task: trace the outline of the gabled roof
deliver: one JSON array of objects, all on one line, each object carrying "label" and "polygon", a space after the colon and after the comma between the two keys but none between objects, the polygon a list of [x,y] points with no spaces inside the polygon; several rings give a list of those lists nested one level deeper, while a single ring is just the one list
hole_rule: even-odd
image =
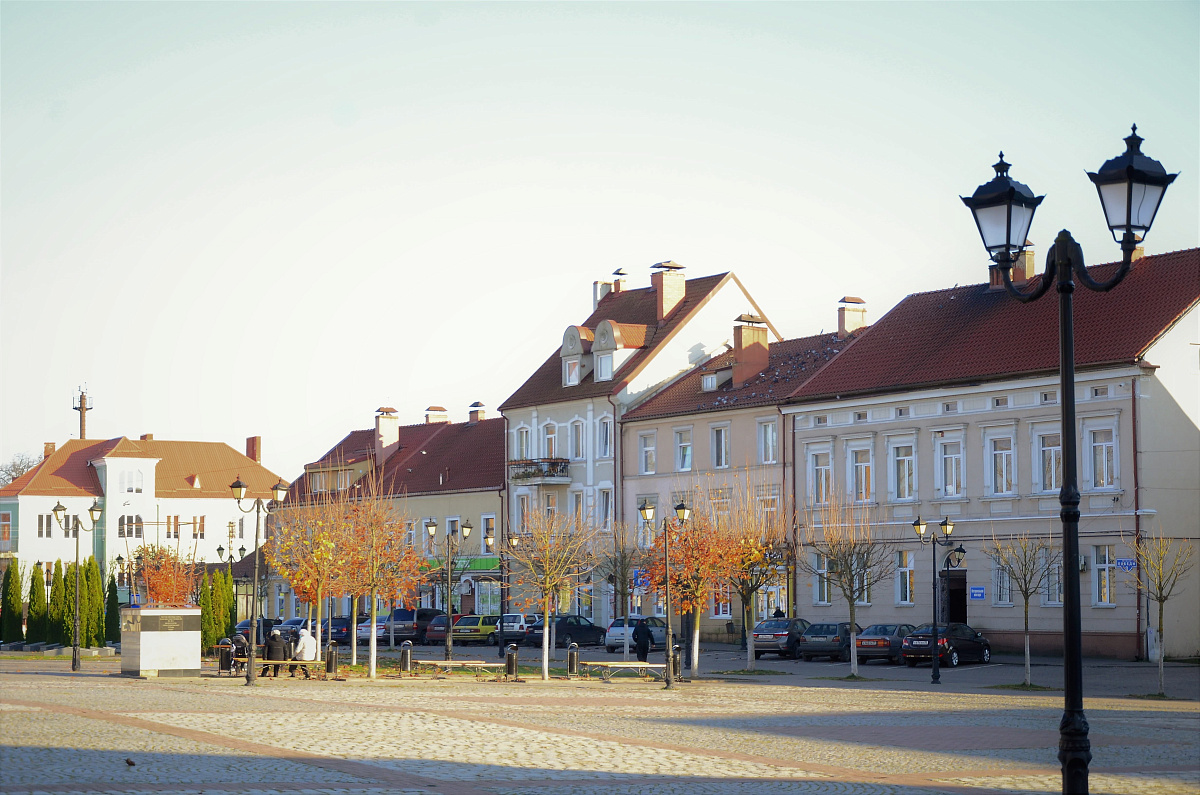
[{"label": "gabled roof", "polygon": [[685,281],[685,297],[660,328],[657,323],[657,299],[655,290],[651,287],[610,292],[602,298],[591,316],[581,325],[594,331],[602,320],[645,327],[644,339],[637,339],[638,330],[630,328],[626,343],[630,344],[632,338],[642,345],[619,370],[612,381],[595,382],[593,373],[585,376],[578,385],[567,387],[562,386],[561,360],[558,347],[523,385],[500,406],[501,411],[517,408],[616,394],[648,363],[658,349],[667,341],[726,283],[732,281],[745,292],[740,283],[730,272]]},{"label": "gabled roof", "polygon": [[624,416],[626,420],[637,420],[779,404],[829,362],[855,338],[839,339],[836,332],[771,343],[769,347],[768,366],[756,376],[741,386],[728,382],[714,391],[701,391],[702,375],[733,366],[734,352],[729,350],[695,368]]},{"label": "gabled roof", "polygon": [[[798,402],[1058,372],[1059,365],[1058,303],[1053,291],[1033,303],[1021,304],[1002,290],[989,290],[987,283],[910,295],[862,334],[828,366],[794,392],[792,400]],[[1074,292],[1075,366],[1080,369],[1136,363],[1162,334],[1172,327],[1200,299],[1200,248],[1140,258],[1123,282],[1108,293],[1096,293],[1079,284]],[[1118,265],[1112,263],[1088,269],[1094,280],[1110,279]],[[1031,289],[1041,278],[1039,274],[1025,289]]]},{"label": "gabled roof", "polygon": [[125,437],[106,440],[69,440],[29,473],[0,490],[0,496],[29,495],[68,497],[73,496],[104,497],[95,469],[89,463],[104,458],[132,458],[157,459],[154,471],[155,497],[230,498],[229,484],[239,477],[246,483],[250,496],[267,497],[279,477],[225,443],[155,440],[131,440]]},{"label": "gabled roof", "polygon": [[330,468],[338,468],[374,457],[374,429],[369,429],[352,431],[319,459],[305,467],[306,471]]}]

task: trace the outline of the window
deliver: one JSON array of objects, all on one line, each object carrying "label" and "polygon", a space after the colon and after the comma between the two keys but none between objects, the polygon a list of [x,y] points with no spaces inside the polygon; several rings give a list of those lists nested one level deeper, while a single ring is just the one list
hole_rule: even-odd
[{"label": "window", "polygon": [[827,605],[831,603],[831,584],[828,577],[828,557],[819,553],[814,553],[815,588],[814,593],[814,604],[821,605]]},{"label": "window", "polygon": [[853,576],[853,583],[856,605],[865,606],[869,606],[871,602],[872,582],[869,567],[855,562]]},{"label": "window", "polygon": [[521,530],[527,529],[530,512],[530,495],[518,495],[518,514],[519,526]]},{"label": "window", "polygon": [[829,452],[817,452],[810,455],[811,467],[811,475],[810,479],[811,491],[810,496],[814,504],[825,504],[829,502],[832,484],[830,454]]},{"label": "window", "polygon": [[639,435],[639,466],[641,474],[654,474],[656,470],[656,438],[654,433],[644,433]]},{"label": "window", "polygon": [[596,372],[595,381],[608,381],[612,379],[613,373],[613,358],[611,353],[605,353],[596,355]]},{"label": "window", "polygon": [[571,422],[570,429],[570,450],[571,458],[577,460],[585,458],[585,443],[584,424],[579,421]]},{"label": "window", "polygon": [[712,427],[712,462],[714,468],[725,468],[729,467],[730,458],[729,437],[729,428],[725,426]]},{"label": "window", "polygon": [[1014,493],[1015,469],[1013,454],[1013,437],[997,437],[989,439],[990,479],[990,493],[994,495],[1004,495]]},{"label": "window", "polygon": [[584,495],[582,491],[574,491],[570,493],[570,503],[571,517],[577,528],[583,525],[585,511],[584,510]]},{"label": "window", "polygon": [[[656,524],[659,519],[657,508],[657,495],[639,496],[637,500],[637,536],[639,548],[646,549],[653,547],[656,536]],[[642,517],[640,509],[643,503],[656,509],[654,521],[648,522]]]},{"label": "window", "polygon": [[726,526],[730,512],[730,507],[731,489],[727,488],[714,488],[708,490],[708,500],[712,516],[713,523],[719,528]]},{"label": "window", "polygon": [[943,413],[948,414],[954,414],[958,413],[959,407],[958,401],[949,401],[942,404]]},{"label": "window", "polygon": [[200,517],[192,516],[192,539],[204,539],[204,525],[205,517]]},{"label": "window", "polygon": [[910,416],[910,407],[897,407],[895,410],[895,417],[899,419],[900,418],[905,418]]},{"label": "window", "polygon": [[574,359],[564,360],[564,386],[571,386],[578,385],[580,381],[580,362]]},{"label": "window", "polygon": [[779,485],[761,485],[756,488],[757,514],[761,518],[763,527],[775,527],[779,502]]},{"label": "window", "polygon": [[961,497],[963,492],[962,476],[963,470],[962,441],[943,441],[938,444],[938,456],[940,460],[940,467],[939,472],[941,476],[939,495],[945,498]]},{"label": "window", "polygon": [[1043,604],[1049,606],[1061,606],[1063,601],[1063,585],[1061,556],[1046,550],[1043,558],[1046,569],[1046,574],[1043,586]]},{"label": "window", "polygon": [[1009,398],[1006,396],[1001,396],[993,398],[993,408],[1000,409],[1009,407]]},{"label": "window", "polygon": [[325,474],[319,472],[309,473],[310,492],[315,494],[320,493],[325,491]]},{"label": "window", "polygon": [[1094,560],[1094,574],[1093,578],[1094,590],[1094,604],[1099,605],[1115,605],[1115,592],[1113,578],[1115,565],[1113,555],[1113,547],[1109,545],[1093,546]]},{"label": "window", "polygon": [[871,449],[866,449],[850,450],[851,465],[852,469],[853,499],[857,502],[869,502],[872,497],[872,476]]},{"label": "window", "polygon": [[542,444],[543,458],[553,458],[557,457],[557,426],[551,422],[543,426]]},{"label": "window", "polygon": [[11,531],[12,517],[11,512],[0,512],[0,541],[7,542],[11,541]]},{"label": "window", "polygon": [[1052,433],[1039,436],[1037,442],[1039,450],[1039,471],[1041,479],[1040,484],[1041,491],[1046,492],[1057,491],[1061,486],[1062,453],[1061,442],[1061,437],[1059,433]]},{"label": "window", "polygon": [[352,484],[354,474],[352,470],[342,470],[337,472],[337,487],[338,491],[343,491],[349,489]]},{"label": "window", "polygon": [[[244,531],[245,533],[245,516],[238,519],[238,539],[245,539]],[[138,516],[138,529],[137,533],[140,538],[141,535],[141,520]]]},{"label": "window", "polygon": [[41,538],[45,537],[47,538],[51,537],[52,525],[49,523],[52,522],[52,514],[38,514],[38,537]]},{"label": "window", "polygon": [[692,467],[692,453],[693,449],[692,440],[692,429],[675,430],[675,470],[681,472],[691,471]]},{"label": "window", "polygon": [[1097,386],[1092,388],[1091,392],[1092,398],[1108,398],[1110,393],[1108,385],[1103,386]]},{"label": "window", "polygon": [[1116,485],[1115,466],[1115,451],[1114,434],[1112,429],[1102,429],[1090,431],[1090,437],[1092,472],[1092,487],[1097,488],[1111,488]]},{"label": "window", "polygon": [[710,616],[715,619],[732,617],[732,591],[729,585],[725,584],[714,588],[710,598]]},{"label": "window", "polygon": [[777,460],[777,425],[775,421],[763,421],[758,423],[758,430],[759,464],[774,464]]},{"label": "window", "polygon": [[405,523],[405,544],[411,548],[415,548],[417,536],[416,535],[416,522],[410,520]]},{"label": "window", "polygon": [[817,427],[828,426],[828,416],[826,415],[813,416],[813,426]]},{"label": "window", "polygon": [[868,420],[868,415],[867,411],[855,411],[853,415],[853,421],[856,423],[864,423]]},{"label": "window", "polygon": [[1056,404],[1058,401],[1058,394],[1057,390],[1041,391],[1040,400],[1042,404]]},{"label": "window", "polygon": [[530,451],[530,430],[527,428],[520,428],[516,430],[514,456],[514,460],[527,460],[531,458]]},{"label": "window", "polygon": [[1000,565],[999,561],[995,561],[993,572],[993,604],[1003,606],[1010,606],[1013,604],[1012,595],[1012,582],[1009,572]]},{"label": "window", "polygon": [[557,512],[557,493],[549,491],[544,494],[543,500],[545,515],[552,518]]},{"label": "window", "polygon": [[598,493],[598,523],[601,529],[606,530],[611,529],[612,511],[612,491],[609,489],[601,489]]},{"label": "window", "polygon": [[897,551],[896,576],[897,591],[896,595],[897,603],[903,605],[910,605],[914,603],[913,597],[914,593],[915,579],[914,556],[910,551]]},{"label": "window", "polygon": [[905,444],[892,447],[893,461],[893,499],[898,500],[912,500],[915,496],[915,462],[913,444]]},{"label": "window", "polygon": [[701,380],[701,390],[707,392],[715,391],[717,387],[717,378],[715,374],[703,374]]},{"label": "window", "polygon": [[495,515],[485,515],[481,517],[481,526],[479,534],[480,553],[485,555],[493,552],[495,547],[489,548],[486,540],[489,535],[492,536],[494,544],[499,542],[499,538],[495,534],[496,528]]},{"label": "window", "polygon": [[613,438],[612,429],[612,420],[608,418],[604,418],[599,421],[597,427],[597,456],[600,458],[607,458],[612,456],[612,442]]},{"label": "window", "polygon": [[142,493],[144,477],[142,471],[123,472],[119,474],[119,491],[129,493]]}]

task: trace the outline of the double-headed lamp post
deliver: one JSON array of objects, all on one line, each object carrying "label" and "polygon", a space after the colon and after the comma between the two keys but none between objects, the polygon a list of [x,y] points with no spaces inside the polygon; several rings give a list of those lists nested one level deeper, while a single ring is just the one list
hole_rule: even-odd
[{"label": "double-headed lamp post", "polygon": [[[664,538],[664,596],[666,619],[666,632],[664,642],[666,649],[666,662],[664,680],[665,689],[673,689],[674,684],[673,667],[674,658],[672,625],[671,621],[672,613],[670,594],[670,538],[667,524],[668,520],[665,516],[662,523]],[[639,512],[645,524],[653,527],[656,507],[644,501],[639,508]],[[682,526],[690,516],[690,509],[681,501],[675,508],[676,521]]]},{"label": "double-headed lamp post", "polygon": [[[79,531],[81,526],[76,520],[70,528],[64,522],[64,515],[67,509],[59,501],[52,510],[56,521],[64,531],[75,533],[75,585],[72,658],[71,671],[79,671],[81,666],[80,657],[80,543]],[[88,532],[93,531],[98,524],[102,515],[102,509],[97,499],[95,499],[88,511],[92,526],[87,528],[81,528]]]},{"label": "double-headed lamp post", "polygon": [[[940,538],[935,534],[927,534],[927,523],[918,516],[912,525],[922,544],[931,544],[933,549],[932,564],[932,573],[933,631],[931,657],[932,674],[931,683],[936,685],[940,683],[939,655],[940,655],[938,626],[939,622],[938,608],[939,594],[937,555],[937,546],[949,547],[954,543],[951,539],[955,524],[948,518],[943,518],[938,527],[942,537]],[[948,553],[946,563],[957,569],[966,551],[960,546]]]},{"label": "double-headed lamp post", "polygon": [[[453,562],[451,556],[451,546],[452,540],[457,548],[457,539],[451,531],[448,525],[445,541],[445,553],[444,562],[446,575],[445,580],[446,609],[447,617],[446,635],[444,643],[444,658],[447,662],[453,659],[453,652],[452,629],[454,624],[453,605],[451,590],[452,586],[452,574]],[[431,542],[435,539],[438,527],[436,519],[430,517],[424,525]],[[473,529],[469,519],[461,524],[460,531],[463,540],[468,539]]]},{"label": "double-headed lamp post", "polygon": [[[1178,174],[1168,174],[1158,161],[1143,155],[1135,124],[1130,135],[1124,139],[1126,152],[1105,162],[1097,172],[1088,174],[1098,193],[1107,224],[1122,253],[1122,263],[1108,281],[1096,282],[1087,271],[1081,248],[1067,230],[1061,230],[1047,254],[1045,272],[1036,287],[1027,293],[1014,286],[1011,279],[1012,264],[1025,248],[1034,212],[1044,197],[1038,197],[1026,186],[1008,177],[1009,164],[1002,157],[994,166],[996,177],[962,200],[971,210],[994,269],[999,268],[1005,289],[1021,303],[1037,300],[1054,285],[1059,293],[1059,320],[1062,474],[1060,497],[1064,561],[1078,560],[1078,530],[1080,494],[1078,489],[1075,401],[1073,309],[1074,276],[1092,291],[1108,292],[1129,273],[1137,244],[1148,234],[1166,190]],[[1078,566],[1066,565],[1064,569],[1064,713],[1060,722],[1059,758],[1062,768],[1063,793],[1088,793],[1089,729],[1082,703],[1081,619]]]},{"label": "double-headed lamp post", "polygon": [[[242,500],[246,498],[248,487],[240,479],[240,474],[230,488],[239,509],[244,513],[255,512],[254,576],[252,586],[252,597],[248,630],[248,655],[246,675],[246,682],[249,687],[257,684],[257,669],[255,662],[258,632],[258,602],[260,529],[263,513],[271,514],[272,510],[261,498],[255,498],[252,507],[242,508]],[[288,485],[280,479],[272,488],[272,496],[276,507],[283,503],[288,491]],[[232,560],[232,549],[230,555]]]}]

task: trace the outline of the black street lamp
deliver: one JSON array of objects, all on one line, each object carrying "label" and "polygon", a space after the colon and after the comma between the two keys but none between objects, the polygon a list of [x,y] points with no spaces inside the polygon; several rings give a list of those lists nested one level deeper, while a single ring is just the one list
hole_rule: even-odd
[{"label": "black street lamp", "polygon": [[[1073,311],[1074,276],[1092,291],[1107,292],[1120,283],[1129,271],[1137,244],[1148,234],[1166,190],[1178,174],[1167,174],[1161,163],[1140,153],[1141,139],[1134,124],[1131,134],[1125,138],[1126,152],[1107,161],[1097,172],[1087,174],[1097,189],[1107,225],[1122,251],[1122,261],[1116,273],[1106,282],[1096,282],[1087,271],[1081,248],[1066,229],[1061,230],[1047,254],[1044,276],[1033,290],[1027,293],[1013,286],[1010,272],[1016,257],[1025,249],[1033,214],[1041,198],[1007,176],[1009,165],[1002,160],[994,166],[997,176],[962,201],[971,209],[994,268],[999,268],[1006,291],[1023,303],[1037,300],[1055,284],[1059,297],[1059,326],[1062,462],[1063,480],[1060,495],[1064,561],[1078,560],[1078,529],[1080,496],[1078,487],[1075,400]],[[1080,592],[1078,566],[1064,565],[1064,713],[1060,722],[1059,758],[1062,768],[1063,793],[1088,793],[1088,765],[1091,759],[1088,722],[1083,711]]]},{"label": "black street lamp", "polygon": [[[75,538],[75,584],[72,655],[71,671],[79,671],[81,667],[80,656],[80,543],[79,531],[82,526],[76,518],[71,527],[66,526],[63,519],[66,509],[59,500],[52,511],[56,521],[63,530],[69,532],[73,531]],[[88,532],[93,531],[98,524],[102,515],[102,510],[96,497],[88,511],[92,526],[87,528],[81,528]]]},{"label": "black street lamp", "polygon": [[[671,603],[670,592],[670,535],[668,529],[668,520],[665,516],[662,523],[664,538],[664,584],[666,623],[666,632],[664,643],[666,650],[666,663],[664,677],[665,689],[674,689],[673,667],[674,659]],[[653,527],[656,507],[644,501],[639,508],[639,512],[644,522]],[[681,527],[690,518],[690,509],[681,501],[675,508],[676,519]]]},{"label": "black street lamp", "polygon": [[[938,525],[943,538],[933,534],[926,535],[927,524],[919,515],[912,525],[922,544],[932,544],[933,551],[932,566],[933,598],[933,631],[931,656],[932,673],[931,684],[940,684],[939,659],[940,655],[939,638],[939,612],[938,608],[939,596],[938,570],[936,552],[938,546],[950,547],[954,542],[950,538],[954,529],[954,523],[948,518],[944,518]],[[957,568],[965,554],[965,550],[961,546],[947,554],[947,565],[954,558],[953,567]]]},{"label": "black street lamp", "polygon": [[[254,575],[252,585],[252,596],[248,630],[248,655],[246,675],[247,686],[254,686],[257,682],[257,672],[255,661],[258,634],[259,560],[261,518],[263,513],[272,514],[272,508],[264,504],[262,498],[255,498],[253,506],[249,508],[243,508],[241,504],[247,493],[247,486],[240,479],[240,474],[230,488],[239,509],[244,513],[255,512]],[[280,479],[272,488],[272,496],[277,510],[287,495],[289,486]],[[245,551],[244,545],[241,550],[242,557]]]},{"label": "black street lamp", "polygon": [[[452,629],[454,624],[453,605],[451,590],[453,561],[451,557],[451,545],[453,541],[457,553],[458,537],[452,533],[448,524],[445,540],[445,587],[447,620],[446,633],[444,644],[444,658],[447,662],[453,659],[453,650]],[[438,525],[435,518],[430,517],[425,524],[426,531],[432,543],[436,537]],[[468,519],[460,527],[461,537],[465,540],[470,537],[473,527]]]}]

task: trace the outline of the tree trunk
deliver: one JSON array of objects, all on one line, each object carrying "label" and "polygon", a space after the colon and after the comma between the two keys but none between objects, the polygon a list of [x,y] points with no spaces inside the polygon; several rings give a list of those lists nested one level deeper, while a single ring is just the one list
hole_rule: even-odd
[{"label": "tree trunk", "polygon": [[1031,686],[1031,669],[1030,654],[1029,631],[1029,601],[1027,597],[1024,600],[1024,653],[1025,679],[1024,683],[1027,689]]},{"label": "tree trunk", "polygon": [[1157,635],[1158,635],[1158,653],[1159,658],[1158,663],[1159,685],[1158,696],[1165,696],[1164,672],[1165,654],[1165,650],[1163,630],[1163,620],[1165,599],[1157,602],[1158,606]]},{"label": "tree trunk", "polygon": [[697,613],[693,612],[693,619],[691,649],[691,669],[693,678],[698,678],[699,674],[699,650],[700,630],[698,621],[695,617]]},{"label": "tree trunk", "polygon": [[543,627],[541,667],[542,667],[541,677],[543,681],[549,681],[549,645],[553,619],[550,614],[550,598],[545,598],[543,606]]},{"label": "tree trunk", "polygon": [[357,664],[357,614],[358,598],[352,595],[349,623],[348,641],[351,647],[351,656],[350,665],[353,666]]},{"label": "tree trunk", "polygon": [[313,634],[316,639],[318,654],[319,659],[322,648],[322,639],[321,626],[323,610],[323,589],[318,587],[317,591],[316,612],[316,620]]},{"label": "tree trunk", "polygon": [[369,654],[368,676],[372,679],[376,679],[377,663],[376,613],[376,602],[377,592],[372,590],[370,596],[370,609]]},{"label": "tree trunk", "polygon": [[858,676],[858,661],[856,644],[857,634],[855,630],[856,624],[856,599],[852,597],[849,601],[850,662],[851,664],[850,676]]},{"label": "tree trunk", "polygon": [[751,619],[753,611],[753,594],[751,594],[749,600],[743,600],[743,623],[747,644],[747,670],[756,670],[755,649],[753,630]]}]

